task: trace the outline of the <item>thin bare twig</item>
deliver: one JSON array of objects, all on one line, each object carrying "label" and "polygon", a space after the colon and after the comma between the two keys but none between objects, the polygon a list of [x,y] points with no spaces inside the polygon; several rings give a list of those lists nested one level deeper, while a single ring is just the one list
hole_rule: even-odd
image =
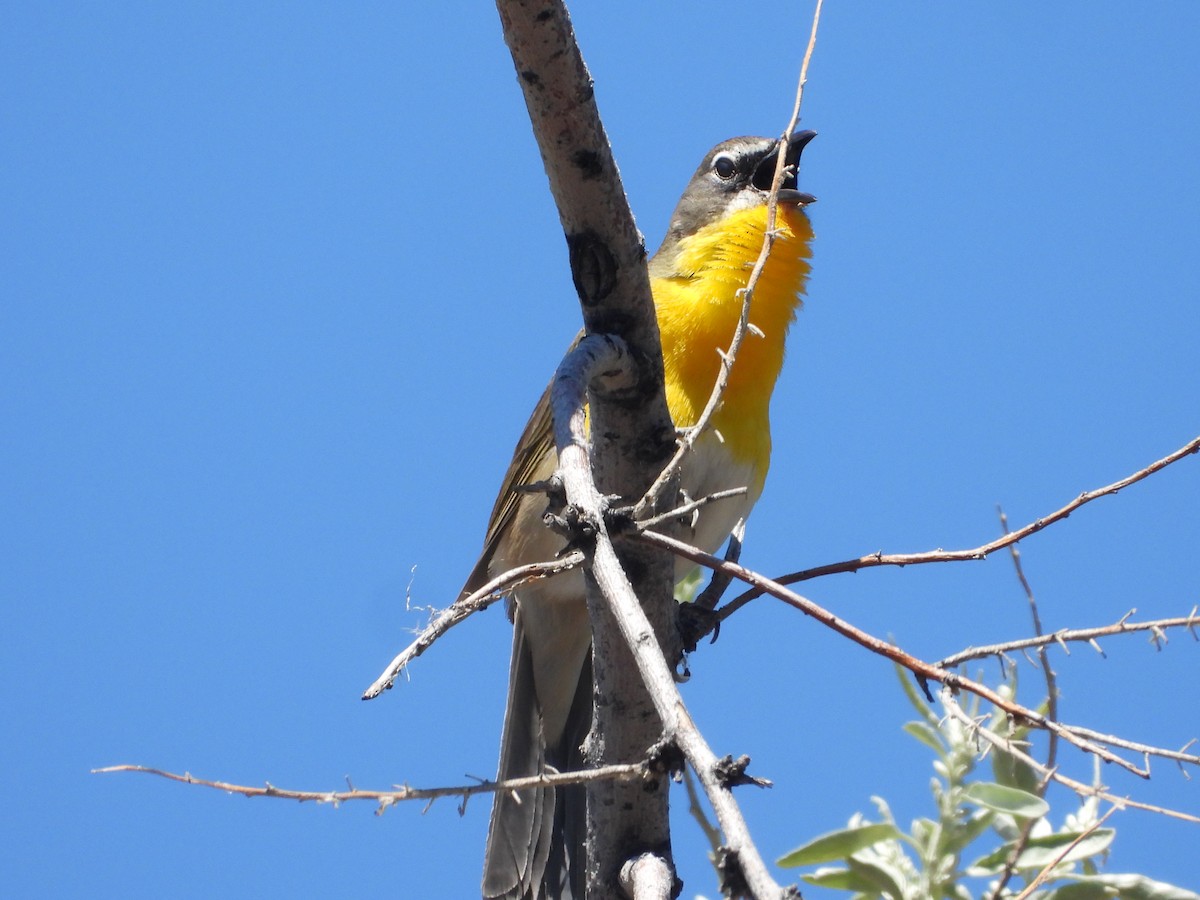
[{"label": "thin bare twig", "polygon": [[1072,731],[1081,737],[1109,746],[1118,747],[1142,754],[1146,758],[1145,769],[1149,771],[1148,757],[1158,757],[1168,759],[1180,763],[1200,766],[1200,755],[1188,753],[1183,750],[1171,750],[1130,740],[1113,735],[1103,733],[1081,726],[1072,726]]},{"label": "thin bare twig", "polygon": [[1014,900],[1026,900],[1032,893],[1046,878],[1059,863],[1081,842],[1093,833],[1116,812],[1118,807],[1114,806],[1100,818],[1085,829],[1069,844],[1060,851],[1027,885]]},{"label": "thin bare twig", "polygon": [[722,838],[719,828],[710,821],[701,804],[700,796],[690,769],[685,767],[683,774],[683,780],[688,801],[688,812],[702,832],[709,845],[710,850],[709,859],[715,862],[716,854],[721,846]]},{"label": "thin bare twig", "polygon": [[[989,687],[939,665],[929,663],[910,654],[894,644],[882,640],[840,618],[809,599],[758,573],[715,556],[671,537],[647,530],[636,538],[653,544],[713,570],[728,572],[738,579],[788,604],[863,647],[908,669],[923,683],[931,681],[975,694],[1029,725],[1056,734],[1079,749],[1123,768],[1143,778],[1149,778],[1149,772],[1095,742],[1072,727],[1050,719],[1040,712],[1003,697]],[[1164,754],[1174,759],[1174,750]]]},{"label": "thin bare twig", "polygon": [[395,787],[391,790],[365,790],[352,787],[343,791],[306,791],[279,788],[267,782],[261,787],[243,785],[194,777],[189,773],[179,774],[156,768],[137,765],[116,765],[91,770],[93,774],[133,772],[149,774],[177,782],[211,788],[248,797],[269,797],[307,802],[339,804],[346,801],[371,800],[379,803],[378,815],[396,803],[413,800],[434,800],[445,797],[461,797],[464,804],[467,798],[475,795],[542,787],[558,787],[602,780],[636,780],[644,777],[649,772],[645,762],[560,773],[552,773],[500,781],[480,780],[477,784],[430,788]]},{"label": "thin bare twig", "polygon": [[[1013,545],[1055,523],[1068,517],[1071,513],[1095,499],[1115,493],[1150,476],[1185,457],[1200,452],[1200,436],[1175,451],[1125,478],[1104,487],[1084,492],[1061,508],[995,540],[971,549],[953,551],[937,550],[906,554],[885,554],[881,551],[857,558],[803,570],[778,577],[773,582],[783,585],[792,584],[828,575],[882,566],[903,566],[934,563],[982,560],[995,551]],[[761,595],[762,591],[753,588],[728,603],[717,613],[723,620],[753,599]]]},{"label": "thin bare twig", "polygon": [[747,488],[742,486],[714,492],[703,497],[683,503],[673,509],[643,520],[637,520],[636,525],[637,530],[643,530],[654,527],[664,522],[683,518],[710,503],[747,494]]},{"label": "thin bare twig", "polygon": [[[1009,852],[1003,869],[997,878],[990,896],[991,900],[1000,900],[1008,883],[1016,873],[1016,866],[1029,841],[1038,820],[1030,817],[1021,824],[1018,836]],[[1025,575],[1018,546],[1014,543],[1009,549],[1015,573],[1027,599],[1035,636],[1043,636],[1044,632],[1036,599],[1031,586]],[[1051,667],[1045,645],[1037,647],[1038,660],[1047,686],[1047,718],[1058,721],[1058,695],[1055,672]],[[1049,733],[1046,766],[1051,770],[1055,769],[1058,747],[1058,734]],[[998,512],[1002,533],[1007,534],[1009,530],[1007,515],[1001,507]],[[1042,779],[1037,791],[1038,796],[1043,797],[1049,785],[1049,779]]]},{"label": "thin bare twig", "polygon": [[[1015,573],[1025,594],[1029,607],[1035,636],[1041,637],[1045,634],[1041,620],[1037,602],[1022,565],[1020,549],[1014,544],[1009,547]],[[1038,658],[1045,679],[1047,690],[1047,717],[1052,720],[1058,720],[1058,694],[1055,673],[1050,665],[1044,644],[1038,646]],[[1046,766],[1053,769],[1056,762],[1058,741],[1056,735],[1049,736]],[[1007,517],[1002,508],[998,510],[1002,530],[1005,535],[1009,533]]]},{"label": "thin bare twig", "polygon": [[552,576],[582,565],[585,556],[576,549],[555,560],[519,566],[501,574],[470,595],[458,601],[440,613],[405,650],[399,653],[362,695],[363,700],[373,699],[392,687],[397,676],[413,660],[420,656],[440,637],[451,628],[475,613],[486,608],[504,596],[506,592],[520,585]]},{"label": "thin bare twig", "polygon": [[1096,638],[1121,634],[1146,631],[1156,635],[1175,628],[1186,628],[1197,638],[1195,630],[1200,624],[1200,611],[1195,606],[1187,616],[1166,618],[1143,622],[1128,622],[1128,613],[1118,621],[1109,625],[1075,629],[1064,629],[1048,634],[977,647],[971,647],[940,660],[935,664],[944,668],[955,668],[973,660],[994,656],[1000,656],[1011,652],[1057,644],[1065,648],[1068,643],[1085,642],[1099,650]]},{"label": "thin bare twig", "polygon": [[1141,802],[1114,795],[1102,788],[1086,784],[1061,774],[1058,770],[1049,770],[1041,763],[1023,751],[1013,742],[979,726],[977,722],[963,710],[950,688],[945,688],[940,692],[939,697],[947,713],[961,722],[974,733],[997,749],[1026,764],[1036,771],[1073,791],[1081,797],[1096,797],[1111,803],[1120,808],[1135,808],[1200,825],[1200,817],[1184,812]]},{"label": "thin bare twig", "polygon": [[[635,519],[642,519],[655,508],[662,493],[678,474],[694,444],[710,425],[713,416],[721,404],[736,357],[749,329],[749,316],[755,290],[778,235],[776,225],[778,194],[783,181],[787,155],[779,151],[768,199],[766,228],[762,248],[742,293],[744,303],[728,349],[720,355],[720,365],[717,380],[705,406],[695,423],[684,431],[675,454],[633,510]],[[816,0],[809,39],[802,62],[792,114],[780,138],[780,147],[784,146],[798,124],[809,67],[815,46],[823,0]]]}]

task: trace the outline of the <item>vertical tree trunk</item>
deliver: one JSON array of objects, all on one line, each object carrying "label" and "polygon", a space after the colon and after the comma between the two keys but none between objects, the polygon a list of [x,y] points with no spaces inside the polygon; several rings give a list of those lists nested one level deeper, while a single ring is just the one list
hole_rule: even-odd
[{"label": "vertical tree trunk", "polygon": [[[556,0],[498,0],[497,5],[569,247],[571,269],[588,333],[619,335],[631,350],[635,370],[634,387],[617,398],[592,395],[590,405],[593,467],[599,491],[633,502],[640,497],[674,450],[675,438],[664,395],[661,350],[645,264],[645,250],[629,209],[594,100],[591,80],[578,49],[565,6]],[[587,757],[594,765],[639,760],[661,734],[661,724],[631,657],[589,574],[588,601],[594,636],[595,718]],[[588,900],[621,897],[617,881],[622,862],[647,850],[670,859],[667,783],[655,785],[595,782],[588,789]],[[673,596],[673,561],[666,553],[627,542],[620,547],[621,561],[669,659],[679,646]],[[674,503],[673,492],[665,493],[664,503]]]}]

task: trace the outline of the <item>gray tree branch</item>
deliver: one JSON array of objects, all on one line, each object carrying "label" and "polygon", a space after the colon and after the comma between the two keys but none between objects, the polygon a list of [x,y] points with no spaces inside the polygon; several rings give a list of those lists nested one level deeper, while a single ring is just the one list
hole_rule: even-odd
[{"label": "gray tree branch", "polygon": [[[611,616],[633,656],[633,661],[655,707],[655,728],[661,727],[665,740],[678,746],[700,779],[725,835],[725,867],[736,870],[738,879],[756,900],[773,900],[790,895],[774,881],[753,842],[730,787],[741,780],[741,769],[731,776],[731,766],[721,765],[690,717],[651,625],[615,551],[606,526],[604,500],[591,479],[585,423],[584,388],[596,376],[616,368],[621,359],[621,347],[612,339],[588,337],[562,362],[552,390],[556,441],[559,455],[559,470],[569,505],[578,509],[577,519],[587,523],[593,541],[591,566],[586,570],[599,589],[603,601],[611,607]],[[593,734],[592,741],[606,739],[604,734]],[[602,782],[597,787],[613,786],[615,782]],[[668,863],[670,856],[653,853]]]},{"label": "gray tree branch", "polygon": [[[498,0],[497,6],[567,242],[571,269],[587,333],[621,337],[629,352],[630,384],[616,396],[594,391],[589,399],[591,454],[596,490],[632,500],[641,496],[675,449],[675,432],[666,405],[660,342],[646,267],[646,253],[628,205],[595,102],[591,81],[576,43],[565,5],[557,0]],[[639,759],[660,732],[654,706],[592,576],[585,573],[593,638],[594,734],[604,736],[588,748],[588,761],[594,766]],[[614,900],[620,897],[619,872],[624,860],[650,850],[670,861],[670,835],[666,784],[654,791],[623,783],[599,782],[588,785],[588,898]],[[674,658],[680,645],[673,594],[673,559],[652,548],[627,543],[620,552],[620,565],[632,575],[632,588],[647,614],[658,644]],[[676,489],[665,491],[662,503],[674,506]]]}]

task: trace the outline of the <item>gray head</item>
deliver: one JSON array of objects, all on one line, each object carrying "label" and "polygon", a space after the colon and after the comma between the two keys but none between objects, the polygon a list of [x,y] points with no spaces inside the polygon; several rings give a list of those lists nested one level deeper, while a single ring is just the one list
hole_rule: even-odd
[{"label": "gray head", "polygon": [[[672,216],[659,256],[683,239],[739,210],[765,204],[770,190],[781,142],[776,139],[761,137],[737,137],[722,142],[709,151],[689,182]],[[786,169],[778,197],[779,203],[801,206],[814,202],[816,198],[797,189],[798,164],[802,150],[817,133],[808,130],[795,132],[783,146]]]}]

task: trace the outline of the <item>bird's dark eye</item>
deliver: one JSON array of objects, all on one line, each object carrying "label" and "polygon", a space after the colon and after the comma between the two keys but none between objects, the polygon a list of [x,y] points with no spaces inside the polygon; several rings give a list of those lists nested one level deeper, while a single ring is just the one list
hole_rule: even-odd
[{"label": "bird's dark eye", "polygon": [[732,178],[736,170],[736,166],[732,157],[727,154],[721,154],[714,159],[713,166],[713,170],[720,179],[727,180]]}]

